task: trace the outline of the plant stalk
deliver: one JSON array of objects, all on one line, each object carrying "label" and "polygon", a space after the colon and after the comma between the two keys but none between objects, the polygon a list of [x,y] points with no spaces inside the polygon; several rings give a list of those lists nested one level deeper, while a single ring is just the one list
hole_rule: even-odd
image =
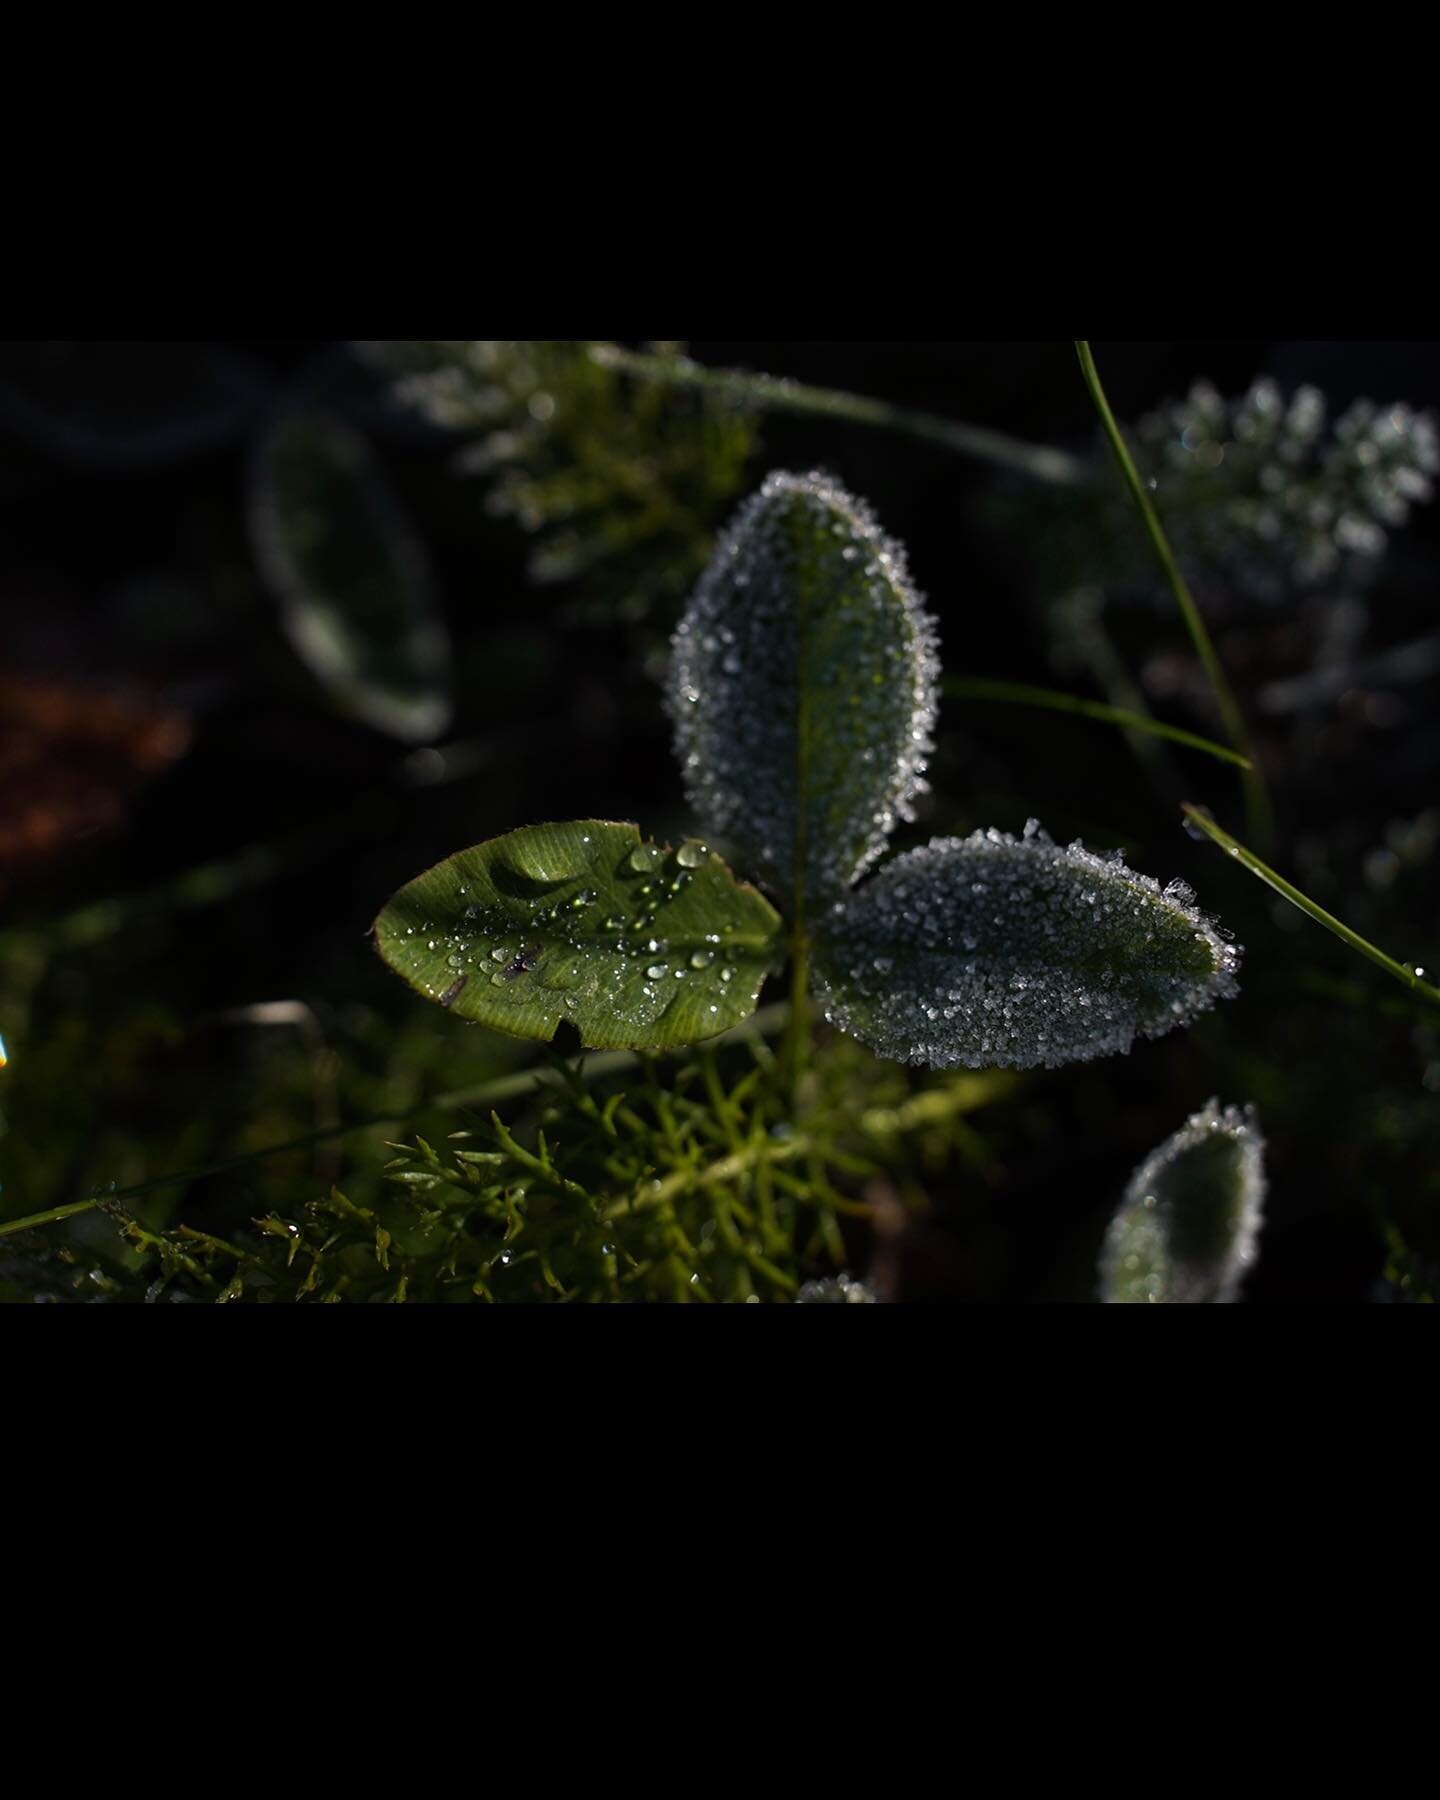
[{"label": "plant stalk", "polygon": [[1252,767],[1246,757],[1207,738],[1161,722],[1151,716],[1104,703],[1030,685],[982,678],[948,677],[942,681],[942,692],[959,698],[1029,705],[1045,708],[1119,726],[1125,729],[1173,741],[1245,769]]},{"label": "plant stalk", "polygon": [[603,365],[646,380],[700,388],[768,410],[825,417],[894,431],[1011,469],[1051,485],[1076,487],[1090,484],[1094,475],[1085,460],[1063,451],[1018,440],[1008,435],[871,398],[747,371],[712,369],[686,358],[664,357],[631,351],[609,343],[591,346],[590,357]]},{"label": "plant stalk", "polygon": [[800,1080],[804,1070],[810,1030],[809,1006],[810,948],[808,936],[801,923],[796,929],[791,946],[791,962],[789,1015],[782,1047],[782,1072],[783,1084],[793,1112]]},{"label": "plant stalk", "polygon": [[1405,986],[1433,1003],[1440,1004],[1440,989],[1423,979],[1424,967],[1399,963],[1333,916],[1271,869],[1257,856],[1220,827],[1203,808],[1187,803],[1183,807],[1186,818],[1279,894]]},{"label": "plant stalk", "polygon": [[1269,848],[1274,840],[1274,820],[1268,790],[1248,734],[1243,715],[1223,669],[1206,626],[1166,538],[1157,513],[1105,395],[1088,340],[1074,340],[1081,368],[1113,453],[1134,500],[1212,688],[1228,738],[1248,766],[1243,773],[1247,826],[1250,835]]}]

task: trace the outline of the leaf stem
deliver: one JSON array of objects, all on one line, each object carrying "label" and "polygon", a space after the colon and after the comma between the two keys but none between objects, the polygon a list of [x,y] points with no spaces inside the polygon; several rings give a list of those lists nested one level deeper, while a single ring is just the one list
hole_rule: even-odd
[{"label": "leaf stem", "polygon": [[1173,741],[1245,769],[1253,766],[1245,756],[1199,735],[1119,707],[1026,684],[980,678],[949,677],[942,680],[943,693],[959,698],[1030,705],[1072,714]]},{"label": "leaf stem", "polygon": [[[1073,591],[1065,603],[1068,629],[1073,635],[1076,648],[1110,704],[1144,719],[1154,716],[1143,692],[1136,686],[1104,621],[1105,598],[1099,589],[1087,586]],[[1126,739],[1166,806],[1179,806],[1183,797],[1183,785],[1176,765],[1164,743],[1155,737],[1127,730]]]},{"label": "leaf stem", "polygon": [[1051,485],[1082,486],[1093,481],[1092,470],[1083,459],[1050,447],[1030,444],[1001,433],[871,398],[747,371],[714,369],[681,357],[665,357],[630,351],[611,343],[597,343],[588,352],[594,361],[642,379],[708,390],[768,410],[825,417],[892,430],[1017,471]]},{"label": "leaf stem", "polygon": [[791,959],[789,1015],[786,1032],[782,1044],[782,1075],[784,1086],[793,1110],[800,1079],[803,1073],[809,1038],[809,939],[802,926],[797,926],[791,948]]},{"label": "leaf stem", "polygon": [[1434,1003],[1440,1004],[1440,989],[1423,980],[1424,969],[1399,963],[1340,921],[1271,869],[1257,856],[1220,827],[1203,808],[1187,803],[1183,807],[1186,818],[1279,894],[1404,985]]},{"label": "leaf stem", "polygon": [[1105,394],[1088,340],[1074,340],[1080,365],[1113,453],[1134,500],[1209,681],[1230,741],[1248,765],[1243,775],[1248,831],[1268,847],[1273,842],[1274,824],[1268,790],[1256,759],[1240,707],[1230,686],[1203,619],[1172,552],[1153,503],[1137,469]]}]

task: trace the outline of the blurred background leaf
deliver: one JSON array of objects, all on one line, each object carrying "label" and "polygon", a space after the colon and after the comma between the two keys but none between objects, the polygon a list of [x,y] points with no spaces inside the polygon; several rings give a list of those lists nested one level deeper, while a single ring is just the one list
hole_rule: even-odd
[{"label": "blurred background leaf", "polygon": [[281,605],[285,630],[297,653],[333,697],[356,716],[393,736],[422,743],[443,733],[454,714],[449,691],[450,648],[434,602],[427,552],[363,436],[334,415],[308,409],[282,415],[259,448],[249,514],[257,559]]}]

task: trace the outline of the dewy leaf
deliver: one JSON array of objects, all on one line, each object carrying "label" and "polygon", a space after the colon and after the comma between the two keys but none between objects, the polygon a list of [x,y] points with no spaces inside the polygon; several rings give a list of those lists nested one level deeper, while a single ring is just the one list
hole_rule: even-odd
[{"label": "dewy leaf", "polygon": [[936,633],[907,575],[903,550],[881,532],[869,508],[823,474],[774,474],[744,506],[724,534],[675,634],[667,697],[690,800],[706,830],[736,843],[786,898],[812,907],[849,887],[880,852],[897,818],[911,818],[936,715]]},{"label": "dewy leaf", "polygon": [[373,727],[411,742],[436,737],[451,721],[448,641],[434,605],[425,551],[362,436],[332,413],[295,410],[281,420],[261,447],[252,484],[251,535],[262,571],[281,602],[283,623],[297,654],[336,698]]},{"label": "dewy leaf", "polygon": [[514,1036],[550,1039],[562,1019],[574,1022],[586,1047],[658,1050],[696,1042],[743,1022],[753,1011],[764,976],[778,963],[782,920],[756,889],[738,882],[722,860],[696,839],[671,850],[642,840],[635,824],[585,820],[524,827],[452,856],[398,890],[375,923],[374,937],[382,958],[420,992],[465,1018]]},{"label": "dewy leaf", "polygon": [[1231,1303],[1254,1257],[1265,1189],[1262,1140],[1252,1108],[1224,1107],[1214,1098],[1147,1158],[1133,1174],[1123,1202],[1110,1224],[1101,1258],[1101,1300],[1112,1303]]},{"label": "dewy leaf", "polygon": [[1193,893],[1180,881],[1166,887],[1127,868],[1119,856],[1053,844],[1032,819],[1022,840],[993,829],[962,839],[941,839],[899,857],[832,909],[819,928],[815,953],[816,988],[829,1021],[886,1057],[930,1067],[1050,1067],[1127,1050],[1136,1036],[1159,1036],[1238,991],[1234,976],[1240,954],[1193,905]]}]

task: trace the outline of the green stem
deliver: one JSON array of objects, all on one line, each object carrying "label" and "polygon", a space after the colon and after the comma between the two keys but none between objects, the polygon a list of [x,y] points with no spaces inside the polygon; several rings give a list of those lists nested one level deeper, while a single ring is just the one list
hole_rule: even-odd
[{"label": "green stem", "polygon": [[[117,1189],[110,1189],[86,1199],[0,1223],[0,1237],[61,1220],[104,1206],[108,1201],[123,1201],[220,1173],[225,1173],[264,1159],[366,1129],[403,1122],[428,1112],[482,1107],[533,1094],[537,1087],[564,1087],[577,1076],[590,1081],[625,1071],[640,1065],[639,1053],[620,1051],[585,1055],[563,1066],[535,1068],[475,1086],[428,1098],[406,1109],[309,1132],[295,1138]],[[788,1022],[789,1006],[779,1002],[756,1012],[747,1022],[710,1040],[710,1049],[781,1030]]]},{"label": "green stem", "polygon": [[[1067,601],[1067,627],[1074,637],[1075,646],[1107,698],[1108,703],[1141,718],[1154,718],[1143,692],[1136,686],[1105,624],[1103,616],[1104,597],[1097,588],[1076,590]],[[1126,739],[1166,805],[1179,805],[1183,797],[1183,782],[1165,743],[1147,734],[1126,730]]]},{"label": "green stem", "polygon": [[1113,453],[1134,500],[1212,688],[1229,740],[1249,765],[1243,774],[1248,830],[1267,846],[1273,841],[1273,816],[1265,781],[1252,748],[1244,718],[1213,645],[1206,626],[1170,548],[1154,506],[1109,405],[1087,340],[1074,340],[1081,368]]},{"label": "green stem", "polygon": [[[97,1197],[70,1203],[0,1224],[0,1236],[16,1233],[32,1227],[60,1221],[95,1209],[101,1202]],[[107,1200],[116,1196],[106,1195]]]},{"label": "green stem", "polygon": [[1121,726],[1130,730],[1168,739],[1246,769],[1252,767],[1246,757],[1213,741],[1180,728],[1164,724],[1150,716],[1110,705],[1030,685],[980,678],[949,677],[943,680],[942,689],[945,694],[960,698],[1031,705]]},{"label": "green stem", "polygon": [[660,1183],[637,1196],[612,1202],[600,1215],[603,1223],[610,1223],[619,1218],[669,1206],[676,1197],[687,1192],[739,1179],[760,1165],[786,1162],[811,1153],[813,1146],[809,1137],[798,1134],[791,1138],[780,1140],[765,1139],[722,1158],[702,1169],[683,1169],[663,1179]]},{"label": "green stem", "polygon": [[1283,897],[1404,985],[1433,1003],[1440,1004],[1440,989],[1423,980],[1424,969],[1399,963],[1333,916],[1271,869],[1258,857],[1221,828],[1204,809],[1187,803],[1182,807],[1187,819]]},{"label": "green stem", "polygon": [[766,409],[837,419],[892,430],[1003,466],[1053,485],[1082,486],[1094,480],[1085,460],[1052,448],[1030,444],[1004,434],[870,398],[746,371],[713,369],[684,358],[649,355],[606,343],[591,346],[590,357],[603,365],[643,379],[700,388]]},{"label": "green stem", "polygon": [[809,940],[802,927],[797,925],[791,948],[791,964],[789,1018],[782,1048],[782,1071],[784,1087],[793,1109],[796,1095],[805,1064],[810,1030],[809,1005]]}]

